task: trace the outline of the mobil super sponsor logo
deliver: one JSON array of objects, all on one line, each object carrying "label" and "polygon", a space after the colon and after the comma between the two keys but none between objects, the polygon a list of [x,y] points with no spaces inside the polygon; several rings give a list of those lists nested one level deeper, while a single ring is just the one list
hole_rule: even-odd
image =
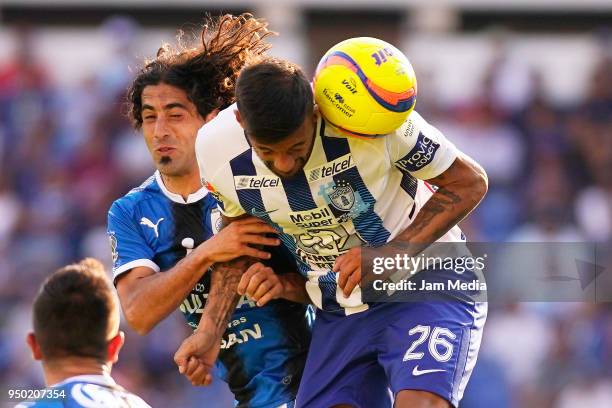
[{"label": "mobil super sponsor logo", "polygon": [[401,170],[408,172],[416,172],[432,162],[436,152],[440,145],[420,132],[415,145],[409,153],[399,160],[395,162],[397,167]]},{"label": "mobil super sponsor logo", "polygon": [[236,190],[252,189],[258,189],[275,188],[280,186],[280,179],[275,176],[263,176],[234,176],[234,182]]},{"label": "mobil super sponsor logo", "polygon": [[313,168],[308,171],[308,178],[307,176],[309,182],[314,182],[324,178],[333,176],[343,172],[355,166],[354,160],[351,154],[349,153],[323,165]]},{"label": "mobil super sponsor logo", "polygon": [[311,210],[291,212],[288,213],[291,222],[297,227],[306,229],[311,228],[321,228],[330,226],[338,223],[335,216],[330,210],[328,206],[322,206]]}]

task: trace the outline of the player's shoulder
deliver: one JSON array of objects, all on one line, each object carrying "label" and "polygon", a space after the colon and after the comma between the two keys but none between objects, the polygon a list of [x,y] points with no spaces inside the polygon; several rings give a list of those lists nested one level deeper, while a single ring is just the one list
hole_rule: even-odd
[{"label": "player's shoulder", "polygon": [[138,186],[132,189],[127,193],[113,202],[108,212],[113,214],[113,210],[120,213],[132,214],[137,206],[144,201],[154,199],[160,195],[161,191],[157,179],[157,171]]},{"label": "player's shoulder", "polygon": [[196,152],[200,167],[208,173],[211,170],[218,169],[224,165],[230,160],[243,153],[250,148],[243,131],[235,116],[236,105],[234,104],[223,110],[212,120],[205,124],[198,132],[196,143]]},{"label": "player's shoulder", "polygon": [[65,391],[65,398],[61,400],[66,408],[95,407],[100,407],[115,406],[118,408],[150,408],[150,406],[140,397],[126,390],[122,387],[116,384],[112,379],[105,376],[93,376],[92,379],[87,379],[88,376],[80,376],[71,381],[69,380],[56,388],[59,391]]},{"label": "player's shoulder", "polygon": [[410,139],[418,137],[420,133],[426,130],[428,124],[424,118],[416,111],[412,111],[403,123],[394,131],[389,134],[391,136],[398,136],[404,138]]}]

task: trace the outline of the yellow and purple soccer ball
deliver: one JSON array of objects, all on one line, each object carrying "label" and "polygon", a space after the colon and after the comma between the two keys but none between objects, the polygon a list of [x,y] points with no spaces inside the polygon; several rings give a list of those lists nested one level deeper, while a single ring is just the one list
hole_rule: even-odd
[{"label": "yellow and purple soccer ball", "polygon": [[407,118],[416,105],[417,85],[415,73],[410,63],[403,53],[389,43],[375,38],[361,37],[345,40],[332,47],[323,57],[318,65],[313,82],[315,100],[321,113],[332,125],[353,135],[371,137],[387,134],[398,128]]}]

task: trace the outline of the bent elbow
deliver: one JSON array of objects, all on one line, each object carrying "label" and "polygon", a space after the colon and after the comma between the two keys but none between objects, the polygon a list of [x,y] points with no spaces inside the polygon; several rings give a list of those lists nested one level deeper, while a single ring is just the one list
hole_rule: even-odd
[{"label": "bent elbow", "polygon": [[136,333],[142,336],[144,336],[148,334],[152,329],[154,327],[151,325],[140,324],[136,325],[132,325],[133,328]]},{"label": "bent elbow", "polygon": [[142,314],[137,312],[136,308],[133,306],[128,306],[124,308],[124,315],[127,322],[130,327],[138,334],[142,336],[146,335],[153,329],[154,325],[150,322],[147,321],[146,317]]},{"label": "bent elbow", "polygon": [[477,188],[476,188],[479,193],[479,202],[487,193],[489,184],[488,177],[484,169],[480,168],[481,171],[478,173],[477,178],[476,185],[477,183]]}]

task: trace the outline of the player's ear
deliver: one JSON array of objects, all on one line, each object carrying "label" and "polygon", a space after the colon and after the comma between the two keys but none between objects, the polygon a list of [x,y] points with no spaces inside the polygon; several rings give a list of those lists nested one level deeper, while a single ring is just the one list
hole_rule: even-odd
[{"label": "player's ear", "polygon": [[317,104],[314,104],[313,109],[313,120],[316,125],[316,123],[320,114],[319,108]]},{"label": "player's ear", "polygon": [[205,118],[205,123],[207,123],[209,122],[217,116],[219,112],[219,109],[215,109],[209,113]]},{"label": "player's ear", "polygon": [[40,347],[33,332],[29,332],[26,338],[26,342],[31,350],[33,359],[38,360],[42,360],[42,353],[40,349]]},{"label": "player's ear", "polygon": [[118,362],[119,352],[123,345],[125,340],[125,335],[123,331],[119,331],[116,336],[113,337],[108,343],[107,349],[108,353],[107,360],[112,363]]},{"label": "player's ear", "polygon": [[239,123],[242,128],[244,128],[241,117],[240,113],[238,109],[235,109],[234,111],[237,122]]}]

